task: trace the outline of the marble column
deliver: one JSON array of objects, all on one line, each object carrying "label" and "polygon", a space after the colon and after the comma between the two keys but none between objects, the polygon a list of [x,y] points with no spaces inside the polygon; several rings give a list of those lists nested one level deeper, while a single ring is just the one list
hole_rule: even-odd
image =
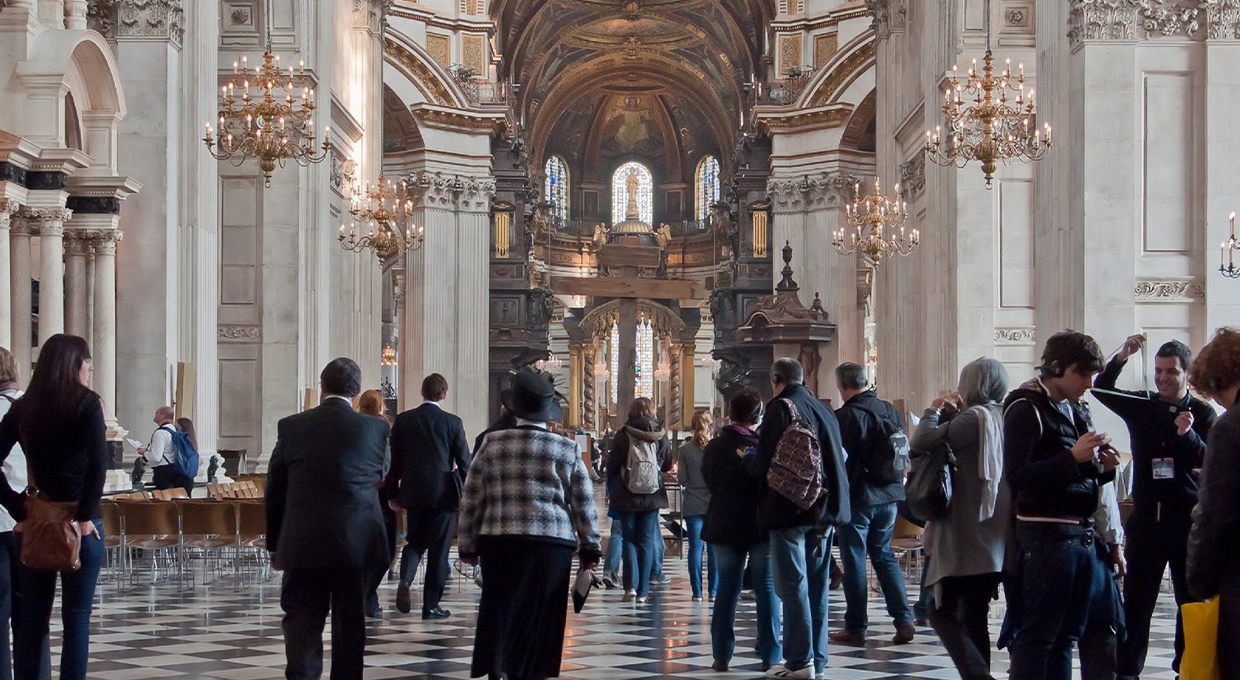
[{"label": "marble column", "polygon": [[587,431],[592,433],[597,432],[596,403],[596,388],[594,370],[597,354],[595,343],[591,342],[583,346],[583,396],[584,426]]},{"label": "marble column", "polygon": [[65,234],[66,268],[66,291],[65,328],[67,333],[90,339],[89,315],[89,291],[87,263],[91,247],[87,235],[75,230],[68,230]]},{"label": "marble column", "polygon": [[110,435],[118,431],[116,415],[117,338],[116,273],[116,257],[117,243],[122,240],[123,234],[117,230],[102,230],[91,233],[95,264],[94,303],[94,344],[92,348],[94,368],[94,390],[100,395],[103,402],[105,419]]},{"label": "marble column", "polygon": [[617,381],[617,413],[622,421],[627,418],[628,411],[635,397],[636,366],[635,362],[636,340],[636,329],[638,321],[638,308],[635,300],[625,299],[620,302],[618,315],[619,339],[618,358],[618,374],[612,377]]},{"label": "marble column", "polygon": [[12,351],[22,374],[28,381],[32,364],[32,304],[31,271],[31,243],[30,238],[32,231],[30,220],[20,212],[18,216],[12,218],[10,226],[11,266],[9,277],[11,292],[11,306],[10,310]]},{"label": "marble column", "polygon": [[71,217],[73,211],[63,208],[32,208],[29,215],[37,222],[40,239],[40,286],[38,339],[40,348],[49,337],[65,331],[64,247],[64,221]]},{"label": "marble column", "polygon": [[[11,298],[12,286],[9,276],[0,275],[0,347],[12,348],[12,302]],[[10,237],[10,230],[11,216],[17,206],[15,202],[8,199],[0,199],[0,271],[12,271]]]}]

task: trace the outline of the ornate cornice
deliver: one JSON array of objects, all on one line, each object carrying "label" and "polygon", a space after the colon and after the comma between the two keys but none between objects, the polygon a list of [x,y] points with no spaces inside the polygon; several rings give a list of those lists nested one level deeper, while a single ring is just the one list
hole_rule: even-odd
[{"label": "ornate cornice", "polygon": [[490,134],[498,131],[504,125],[505,121],[501,115],[476,115],[456,110],[449,110],[421,107],[412,108],[412,113],[419,122],[432,127],[484,131]]},{"label": "ornate cornice", "polygon": [[178,48],[182,46],[185,30],[183,0],[89,0],[87,14],[88,26],[111,40],[128,38],[133,39],[167,39]]},{"label": "ornate cornice", "polygon": [[823,106],[829,103],[865,70],[865,66],[870,62],[876,59],[877,45],[876,41],[868,41],[832,69],[830,74],[813,95],[808,103],[809,107]]},{"label": "ornate cornice", "polygon": [[1035,332],[1035,328],[1031,327],[1004,327],[1004,328],[994,328],[993,339],[996,344],[1022,345],[1030,345],[1034,344]]},{"label": "ornate cornice", "polygon": [[827,209],[842,209],[851,197],[854,185],[860,179],[850,176],[822,173],[815,177],[806,176],[800,179],[780,179],[774,178],[769,181],[767,189],[772,198],[775,212],[782,212]]},{"label": "ornate cornice", "polygon": [[220,340],[241,342],[248,341],[260,341],[262,337],[261,326],[253,325],[219,325],[217,328],[217,336]]},{"label": "ornate cornice", "polygon": [[844,124],[851,114],[851,109],[837,106],[830,108],[801,112],[797,112],[785,115],[774,115],[764,114],[759,117],[758,122],[759,126],[768,134],[774,131],[794,129],[822,129],[838,127]]},{"label": "ornate cornice", "polygon": [[1206,298],[1205,284],[1195,279],[1144,279],[1137,281],[1134,287],[1134,297],[1137,302],[1193,302]]},{"label": "ornate cornice", "polygon": [[865,0],[865,4],[873,16],[872,27],[880,38],[886,38],[894,30],[902,30],[906,27],[907,7],[907,0]]},{"label": "ornate cornice", "polygon": [[1240,39],[1240,0],[1071,0],[1068,37],[1074,50],[1087,41],[1135,41],[1168,37],[1195,40]]},{"label": "ornate cornice", "polygon": [[430,103],[444,106],[456,106],[455,101],[451,93],[431,67],[418,58],[400,43],[387,39],[385,43],[385,54],[397,64],[407,70],[414,85]]}]

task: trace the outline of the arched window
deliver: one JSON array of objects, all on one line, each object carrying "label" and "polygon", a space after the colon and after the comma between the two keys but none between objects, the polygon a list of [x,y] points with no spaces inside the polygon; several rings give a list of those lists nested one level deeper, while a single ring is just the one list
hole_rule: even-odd
[{"label": "arched window", "polygon": [[545,184],[544,199],[553,206],[552,213],[561,222],[567,221],[568,215],[568,174],[567,167],[563,159],[558,156],[551,156],[547,161],[545,167],[546,180]]},{"label": "arched window", "polygon": [[707,156],[702,159],[697,168],[696,177],[696,220],[705,220],[709,218],[711,205],[719,200],[720,190],[720,181],[719,177],[720,165],[718,160],[713,156]]},{"label": "arched window", "polygon": [[[653,224],[653,184],[651,172],[641,163],[631,161],[624,164],[614,172],[612,183],[613,211],[613,225],[628,219],[629,188],[631,184],[636,190],[636,218],[648,224]],[[630,182],[631,175],[634,181]]]}]

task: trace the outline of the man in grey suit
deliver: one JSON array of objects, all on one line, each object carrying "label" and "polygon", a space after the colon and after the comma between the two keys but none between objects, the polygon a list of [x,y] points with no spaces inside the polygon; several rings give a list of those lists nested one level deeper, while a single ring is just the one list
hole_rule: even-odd
[{"label": "man in grey suit", "polygon": [[332,616],[332,655],[331,680],[361,680],[365,639],[364,605],[368,590],[368,573],[373,564],[390,560],[376,485],[382,477],[388,427],[383,420],[354,412],[350,400],[360,392],[361,371],[353,360],[339,357],[327,365],[320,375],[321,405],[278,422],[278,439],[269,464],[266,492],[268,544],[274,566],[284,570],[281,598],[287,664],[285,676],[290,680],[316,680],[322,676],[323,630],[329,609]]}]

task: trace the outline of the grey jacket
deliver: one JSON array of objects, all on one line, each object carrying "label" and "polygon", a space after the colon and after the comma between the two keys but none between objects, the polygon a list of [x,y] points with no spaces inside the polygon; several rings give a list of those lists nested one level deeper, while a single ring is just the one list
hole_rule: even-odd
[{"label": "grey jacket", "polygon": [[682,517],[705,516],[711,497],[702,471],[703,455],[703,450],[690,439],[680,444],[677,472],[678,480],[683,487]]},{"label": "grey jacket", "polygon": [[[941,425],[937,413],[928,409],[914,431],[909,445],[916,451],[930,451],[946,440],[951,447],[957,460],[956,474],[953,479],[953,496],[948,518],[928,523],[924,535],[927,554],[932,556],[927,566],[926,585],[930,586],[945,578],[1003,572],[1006,545],[1011,519],[1011,489],[1005,480],[999,484],[993,517],[983,522],[978,522],[985,482],[980,477],[980,419],[975,411],[966,410]],[[996,404],[985,408],[993,409],[994,417],[1003,420],[1002,407]]]}]

